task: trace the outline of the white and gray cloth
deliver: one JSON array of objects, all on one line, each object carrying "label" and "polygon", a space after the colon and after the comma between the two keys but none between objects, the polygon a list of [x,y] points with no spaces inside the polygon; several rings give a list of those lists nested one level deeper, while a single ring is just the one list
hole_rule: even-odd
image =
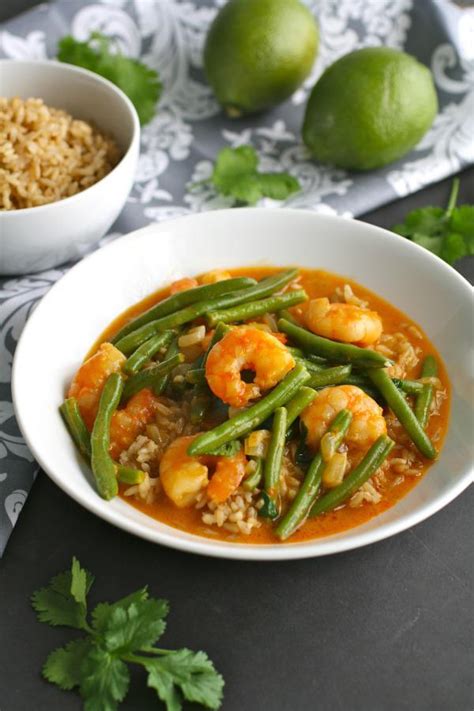
[{"label": "white and gray cloth", "polygon": [[[258,151],[262,170],[287,170],[299,180],[303,190],[286,201],[284,205],[351,217],[361,214],[457,172],[474,160],[474,8],[462,8],[448,0],[309,0],[308,4],[319,21],[321,40],[319,55],[311,76],[292,98],[274,110],[234,122],[223,116],[203,76],[201,57],[206,30],[224,0],[103,0],[97,3],[78,0],[57,0],[4,23],[0,30],[0,56],[21,59],[54,58],[58,39],[68,33],[84,40],[95,30],[114,37],[125,54],[141,58],[159,72],[165,87],[154,120],[143,128],[139,164],[132,193],[112,232],[100,244],[151,222],[199,211],[232,206],[234,200],[217,196],[208,184],[200,182],[209,177],[217,150],[251,143]],[[440,104],[439,113],[431,129],[409,156],[382,169],[362,175],[314,164],[301,142],[300,131],[305,103],[311,88],[324,68],[343,55],[363,46],[385,45],[406,50],[432,69]],[[1,555],[34,480],[37,467],[20,434],[14,418],[10,387],[12,358],[22,327],[37,302],[71,264],[39,274],[0,280],[0,551]],[[263,199],[262,206],[276,203]]]}]

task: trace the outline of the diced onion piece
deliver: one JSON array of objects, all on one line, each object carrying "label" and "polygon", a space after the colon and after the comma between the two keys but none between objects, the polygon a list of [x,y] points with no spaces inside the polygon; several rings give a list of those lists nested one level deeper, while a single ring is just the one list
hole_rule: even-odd
[{"label": "diced onion piece", "polygon": [[204,325],[200,325],[192,329],[178,339],[178,344],[180,348],[185,348],[202,342],[206,334],[206,329]]},{"label": "diced onion piece", "polygon": [[347,464],[347,452],[340,453],[336,452],[323,471],[322,478],[323,483],[326,488],[333,488],[339,485],[343,481]]},{"label": "diced onion piece", "polygon": [[430,377],[425,377],[419,378],[418,382],[422,383],[423,384],[430,385],[436,389],[442,389],[442,385],[441,381],[438,377],[432,376]]},{"label": "diced onion piece", "polygon": [[253,459],[249,459],[247,463],[245,469],[245,473],[246,477],[250,476],[255,473],[256,470],[258,465],[257,466],[257,461]]},{"label": "diced onion piece", "polygon": [[255,430],[244,440],[244,447],[245,455],[248,456],[261,458],[265,458],[269,443],[271,434],[269,430]]},{"label": "diced onion piece", "polygon": [[330,432],[326,432],[323,436],[320,444],[321,454],[325,462],[329,462],[332,458],[336,452],[337,446],[337,441],[334,433]]}]

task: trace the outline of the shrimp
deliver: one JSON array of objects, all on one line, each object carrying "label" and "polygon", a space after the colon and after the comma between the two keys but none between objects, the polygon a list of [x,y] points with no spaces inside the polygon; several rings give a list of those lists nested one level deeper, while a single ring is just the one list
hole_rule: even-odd
[{"label": "shrimp", "polygon": [[301,419],[307,430],[307,443],[311,449],[316,450],[320,441],[337,413],[344,409],[348,409],[352,414],[352,420],[345,438],[346,445],[355,449],[364,449],[370,447],[377,438],[387,432],[387,428],[382,408],[369,396],[358,387],[349,385],[341,385],[322,389],[314,400],[301,414]]},{"label": "shrimp", "polygon": [[[207,488],[207,494],[212,501],[219,503],[226,500],[238,487],[245,474],[247,461],[242,448],[236,455],[229,457],[207,455],[199,456],[188,456],[187,451],[189,446],[197,435],[179,437],[171,443],[164,453],[160,463],[160,478],[164,491],[177,507],[182,508],[192,505],[201,491]],[[209,482],[209,471],[214,471]]]},{"label": "shrimp", "polygon": [[196,279],[188,277],[183,278],[173,282],[170,286],[170,295],[196,287],[198,283]]},{"label": "shrimp", "polygon": [[112,458],[117,459],[121,452],[129,447],[141,432],[145,425],[153,419],[158,401],[157,397],[148,389],[143,389],[130,398],[125,407],[114,412],[111,422],[110,435],[111,446],[110,451]]},{"label": "shrimp", "polygon": [[363,346],[371,345],[379,339],[382,333],[382,320],[377,312],[351,304],[343,303],[331,303],[327,297],[312,299],[308,302],[305,317],[306,324],[311,331],[318,335],[348,343],[353,343]]},{"label": "shrimp", "polygon": [[88,429],[92,429],[97,412],[101,392],[106,380],[110,374],[120,371],[126,360],[125,356],[114,346],[110,343],[104,342],[93,355],[84,362],[74,376],[68,392],[68,397],[76,397],[79,409]]},{"label": "shrimp", "polygon": [[[272,334],[257,328],[246,326],[232,328],[211,350],[206,363],[206,378],[209,386],[213,393],[227,404],[237,408],[244,407],[251,400],[259,397],[262,391],[273,387],[294,367],[295,361],[293,357],[281,342]],[[245,382],[240,375],[243,370],[255,371],[254,382]]]}]

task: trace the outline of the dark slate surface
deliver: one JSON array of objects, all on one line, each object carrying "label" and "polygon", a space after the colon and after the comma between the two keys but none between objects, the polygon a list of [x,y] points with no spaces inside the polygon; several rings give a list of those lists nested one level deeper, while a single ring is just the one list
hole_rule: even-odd
[{"label": "dark slate surface", "polygon": [[[27,601],[32,591],[46,583],[53,574],[67,567],[73,554],[97,576],[91,601],[112,599],[148,583],[153,594],[169,598],[172,606],[165,645],[206,650],[227,679],[224,711],[308,711],[448,711],[471,711],[473,704],[472,597],[474,569],[472,551],[474,494],[472,488],[429,520],[397,536],[364,549],[321,559],[282,563],[245,563],[200,558],[152,545],[113,528],[79,507],[40,473],[0,563],[0,708],[4,711],[70,711],[81,708],[77,695],[62,692],[42,681],[38,672],[49,651],[69,639],[67,631],[37,624]],[[365,216],[367,221],[387,228],[402,219],[407,210],[427,204],[444,204],[450,184],[448,180]],[[159,707],[139,672],[132,680],[131,692],[121,709],[144,711]],[[34,4],[29,0],[1,0],[0,21]],[[462,173],[461,201],[474,200],[474,168]],[[458,264],[459,270],[474,283],[474,259]]]}]

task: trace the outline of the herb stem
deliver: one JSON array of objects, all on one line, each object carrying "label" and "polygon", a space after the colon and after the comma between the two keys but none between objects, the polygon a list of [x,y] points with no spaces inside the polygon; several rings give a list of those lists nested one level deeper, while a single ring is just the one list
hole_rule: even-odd
[{"label": "herb stem", "polygon": [[[144,655],[140,655],[132,653],[126,654],[120,654],[120,659],[127,662],[137,664],[144,665],[148,664],[151,660],[151,658]],[[171,654],[173,650],[169,650],[156,648],[148,648],[141,651],[143,651],[156,654],[160,656]]]},{"label": "herb stem", "polygon": [[446,220],[450,219],[453,211],[456,206],[459,190],[460,182],[459,178],[454,178],[452,185],[449,199],[448,204],[446,208],[445,215]]}]

